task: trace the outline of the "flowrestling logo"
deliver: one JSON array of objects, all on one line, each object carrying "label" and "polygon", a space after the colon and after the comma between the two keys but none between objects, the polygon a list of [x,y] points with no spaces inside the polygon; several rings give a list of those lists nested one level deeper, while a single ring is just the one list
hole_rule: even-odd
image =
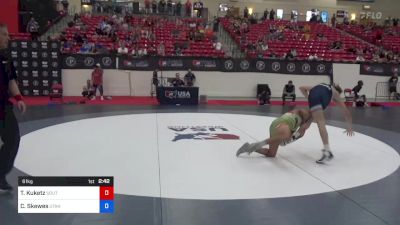
[{"label": "flowrestling logo", "polygon": [[172,141],[174,142],[182,140],[239,140],[239,136],[234,134],[230,133],[228,129],[222,126],[168,126],[168,129],[174,132],[175,136],[173,140]]}]

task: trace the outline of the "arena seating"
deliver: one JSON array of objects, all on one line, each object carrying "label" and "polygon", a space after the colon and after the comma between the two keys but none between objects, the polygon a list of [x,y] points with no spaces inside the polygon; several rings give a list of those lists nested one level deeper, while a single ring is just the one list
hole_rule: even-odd
[{"label": "arena seating", "polygon": [[[339,31],[335,29],[322,24],[318,24],[306,22],[297,22],[299,27],[305,26],[307,23],[310,27],[310,38],[306,41],[303,34],[305,34],[302,30],[298,31],[288,29],[284,29],[285,40],[283,41],[275,40],[267,42],[268,46],[268,50],[264,52],[264,57],[268,57],[272,52],[276,53],[280,58],[292,48],[296,49],[298,55],[297,59],[307,59],[310,54],[317,54],[319,58],[321,58],[326,61],[353,61],[357,58],[355,54],[346,50],[351,47],[365,47],[365,44],[349,35],[343,34]],[[277,27],[290,25],[290,21],[273,21],[267,20],[262,23],[249,25],[249,29],[250,31],[245,34],[247,37],[247,44],[250,42],[255,44],[260,37],[263,37],[268,34],[270,25]],[[237,34],[231,25],[232,21],[228,19],[223,19],[222,24],[239,45],[241,36]],[[331,50],[330,45],[335,41],[341,41],[343,45],[343,48],[339,50]],[[251,51],[247,53],[249,57],[256,57],[256,51]],[[322,40],[318,40],[317,34],[321,34],[326,38]],[[242,50],[247,47],[242,44],[241,46]]]},{"label": "arena seating", "polygon": [[380,26],[353,24],[350,25],[338,24],[338,28],[343,30],[356,36],[366,41],[379,46],[383,46],[387,50],[393,51],[398,53],[400,49],[400,27],[389,27],[385,28]]},{"label": "arena seating", "polygon": [[[175,43],[180,43],[188,41],[189,45],[187,49],[182,49],[182,55],[187,56],[223,57],[225,55],[223,51],[218,51],[213,47],[212,34],[205,34],[205,38],[200,41],[189,41],[189,29],[188,24],[193,21],[201,22],[201,19],[188,18],[182,19],[183,25],[177,26],[174,21],[164,20],[159,17],[145,17],[148,19],[157,20],[161,25],[157,28],[153,27],[149,29],[156,35],[156,40],[152,41],[147,39],[140,39],[137,46],[141,49],[146,48],[149,53],[149,48],[156,48],[162,41],[165,46],[165,56],[171,56],[175,55],[174,46]],[[101,16],[93,16],[89,18],[83,17],[82,22],[87,25],[87,29],[85,32],[89,42],[100,44],[111,51],[117,50],[119,46],[118,43],[114,43],[112,39],[106,36],[100,36],[96,39],[92,38],[96,34],[96,29],[103,20],[104,19],[109,19],[109,17]],[[137,27],[146,27],[144,17],[133,17],[130,22],[134,29]],[[72,40],[75,33],[80,32],[80,29],[76,27],[70,27],[65,30],[67,40]],[[125,32],[120,29],[117,33],[120,40],[124,40],[134,32]],[[180,30],[180,34],[177,38],[172,36],[172,31],[176,29]],[[78,53],[81,46],[75,45],[72,50],[72,53]],[[131,53],[133,47],[129,44],[125,45]]]}]

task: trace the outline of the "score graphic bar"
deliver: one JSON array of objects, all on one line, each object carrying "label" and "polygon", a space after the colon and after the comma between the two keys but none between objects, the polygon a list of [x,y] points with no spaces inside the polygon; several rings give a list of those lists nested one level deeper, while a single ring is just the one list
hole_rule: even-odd
[{"label": "score graphic bar", "polygon": [[18,178],[18,212],[21,213],[114,213],[114,181],[113,177],[24,177],[26,176]]}]

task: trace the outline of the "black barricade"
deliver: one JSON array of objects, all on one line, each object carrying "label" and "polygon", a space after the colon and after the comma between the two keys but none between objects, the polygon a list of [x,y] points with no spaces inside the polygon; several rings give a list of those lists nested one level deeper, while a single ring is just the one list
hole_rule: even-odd
[{"label": "black barricade", "polygon": [[369,75],[388,76],[392,76],[394,72],[395,73],[399,72],[400,67],[399,64],[389,63],[361,63],[360,66],[360,74],[365,75]]},{"label": "black barricade", "polygon": [[97,63],[99,63],[103,69],[116,69],[116,56],[114,55],[109,54],[105,55],[99,54],[64,54],[63,56],[62,65],[63,69],[93,69]]},{"label": "black barricade", "polygon": [[49,95],[52,84],[61,83],[61,68],[59,59],[61,58],[59,42],[21,41],[10,41],[10,57],[17,71],[19,87],[22,94],[26,96],[45,96]]},{"label": "black barricade", "polygon": [[288,74],[311,75],[332,75],[332,63],[326,62],[304,61],[267,60],[248,59],[229,59],[207,58],[183,57],[152,57],[134,58],[127,56],[119,56],[118,68],[126,70],[153,70],[157,68],[163,70],[182,70],[191,69],[197,71],[212,71],[235,72],[252,72],[275,73]]}]

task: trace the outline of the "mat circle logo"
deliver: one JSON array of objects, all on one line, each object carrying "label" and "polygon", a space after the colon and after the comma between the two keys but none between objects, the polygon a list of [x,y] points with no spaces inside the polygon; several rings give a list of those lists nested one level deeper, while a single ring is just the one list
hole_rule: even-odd
[{"label": "mat circle logo", "polygon": [[265,63],[262,61],[258,61],[257,60],[256,65],[257,70],[262,71],[265,69]]},{"label": "mat circle logo", "polygon": [[232,70],[234,66],[234,64],[232,60],[228,60],[224,62],[225,69],[228,70]]},{"label": "mat circle logo", "polygon": [[32,82],[33,86],[39,86],[39,81],[37,80],[35,80]]},{"label": "mat circle logo", "polygon": [[53,49],[57,49],[58,48],[58,44],[55,42],[54,41],[51,45],[51,46]]},{"label": "mat circle logo", "polygon": [[58,66],[58,62],[52,62],[52,66],[53,68],[57,68]]},{"label": "mat circle logo", "polygon": [[48,71],[42,71],[42,76],[44,77],[48,77],[49,74]]},{"label": "mat circle logo", "polygon": [[65,61],[67,66],[70,67],[74,67],[76,64],[77,63],[76,58],[75,58],[71,56],[70,56],[66,58]]},{"label": "mat circle logo", "polygon": [[317,68],[317,72],[320,73],[324,73],[326,70],[326,68],[324,64],[318,64]]},{"label": "mat circle logo", "polygon": [[25,58],[28,57],[28,53],[25,51],[24,50],[21,54],[21,56]]},{"label": "mat circle logo", "polygon": [[242,60],[240,63],[240,68],[243,70],[248,70],[248,69],[250,65],[250,63],[246,60]]},{"label": "mat circle logo", "polygon": [[43,57],[41,58],[47,58],[48,57],[48,53],[46,52],[42,52],[41,56]]},{"label": "mat circle logo", "polygon": [[88,57],[84,59],[84,65],[89,67],[93,66],[95,61],[94,58],[90,57]]},{"label": "mat circle logo", "polygon": [[276,72],[280,70],[281,66],[279,62],[273,62],[271,66],[272,66],[272,70]]},{"label": "mat circle logo", "polygon": [[228,129],[222,126],[168,126],[168,129],[174,132],[175,136],[172,142],[174,142],[182,140],[238,140],[240,136],[233,134],[229,133]]},{"label": "mat circle logo", "polygon": [[311,68],[310,64],[306,63],[305,62],[302,66],[302,72],[306,73],[310,72]]},{"label": "mat circle logo", "polygon": [[32,67],[38,67],[38,62],[36,61],[32,61]]},{"label": "mat circle logo", "polygon": [[111,66],[112,62],[112,59],[109,57],[103,57],[102,60],[103,65],[106,66]]},{"label": "mat circle logo", "polygon": [[287,66],[287,70],[290,72],[294,72],[296,67],[294,63],[288,63]]}]

